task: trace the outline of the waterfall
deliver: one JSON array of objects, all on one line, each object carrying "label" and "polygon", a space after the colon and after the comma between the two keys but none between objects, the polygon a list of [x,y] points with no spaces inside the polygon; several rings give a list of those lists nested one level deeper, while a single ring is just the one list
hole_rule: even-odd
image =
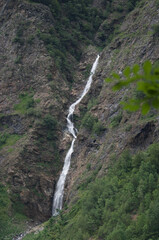
[{"label": "waterfall", "polygon": [[69,132],[73,137],[73,139],[70,147],[66,155],[62,172],[58,181],[57,184],[54,196],[53,203],[52,212],[52,216],[54,216],[58,215],[58,210],[61,210],[62,208],[63,198],[64,190],[64,186],[67,174],[70,166],[71,156],[74,150],[74,144],[77,137],[76,133],[77,131],[74,126],[74,124],[71,119],[73,115],[76,105],[80,103],[81,99],[82,100],[89,90],[91,86],[93,76],[96,70],[98,63],[99,59],[99,55],[98,55],[92,67],[89,78],[85,87],[81,95],[77,101],[72,104],[69,108],[68,114],[67,117],[67,128]]}]

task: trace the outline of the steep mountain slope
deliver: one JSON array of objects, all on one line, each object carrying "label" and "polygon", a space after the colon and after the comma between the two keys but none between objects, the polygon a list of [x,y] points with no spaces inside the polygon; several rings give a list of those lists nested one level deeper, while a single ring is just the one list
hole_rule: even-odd
[{"label": "steep mountain slope", "polygon": [[[49,55],[42,41],[40,41],[35,33],[38,29],[39,23],[41,20],[41,29],[46,27],[45,21],[48,21],[47,27],[49,27],[49,22],[53,20],[47,7],[41,8],[40,6],[36,7],[27,3],[10,2],[10,7],[5,11],[1,21],[1,33],[0,40],[1,44],[0,48],[1,54],[0,66],[1,70],[1,98],[0,96],[1,105],[1,171],[3,169],[2,175],[7,177],[7,181],[12,187],[11,191],[12,201],[16,202],[20,200],[25,204],[26,212],[28,216],[39,216],[38,218],[45,219],[50,215],[51,203],[54,185],[54,179],[61,166],[58,160],[59,150],[55,144],[56,135],[61,136],[60,125],[56,123],[58,118],[63,119],[64,113],[64,104],[68,101],[66,91],[68,87],[63,78],[59,73],[52,58]],[[62,83],[61,92],[59,95],[58,85]],[[56,87],[52,86],[53,80]],[[61,78],[61,83],[57,80]],[[48,79],[51,74],[51,80]],[[56,97],[58,94],[58,101]]]},{"label": "steep mountain slope", "polygon": [[[108,163],[114,152],[118,156],[127,148],[133,153],[146,148],[150,144],[157,142],[159,137],[158,128],[159,124],[157,114],[153,109],[149,116],[143,118],[140,113],[132,114],[121,110],[119,102],[128,95],[135,94],[132,88],[113,93],[108,84],[104,83],[104,79],[113,71],[122,71],[127,64],[131,65],[135,63],[142,63],[146,58],[155,62],[159,59],[158,38],[152,27],[159,22],[158,4],[158,0],[143,1],[124,19],[128,12],[134,8],[137,1],[92,1],[88,2],[80,1],[24,1],[10,0],[2,13],[0,20],[0,84],[1,88],[0,103],[0,149],[1,153],[0,160],[1,169],[0,174],[0,189],[7,199],[6,209],[11,218],[15,216],[15,212],[22,213],[35,220],[42,221],[46,220],[51,216],[52,200],[55,185],[61,169],[65,154],[70,142],[70,137],[65,130],[65,118],[70,102],[79,95],[88,76],[90,68],[99,50],[93,46],[86,47],[88,44],[106,46],[101,53],[99,65],[91,91],[76,110],[75,123],[79,130],[71,165],[67,179],[64,199],[69,208],[79,199],[79,189],[85,189],[89,183],[99,177],[105,176],[108,169]],[[0,222],[1,226],[5,225],[8,220],[2,218]],[[2,1],[0,7],[4,7],[5,1]],[[6,235],[2,234],[2,239],[8,234],[6,229]],[[23,220],[15,219],[19,222]]]},{"label": "steep mountain slope", "polygon": [[[79,128],[78,138],[75,144],[75,151],[72,158],[71,167],[67,178],[65,194],[65,203],[66,207],[63,214],[57,219],[51,219],[43,232],[37,236],[29,236],[25,239],[43,239],[44,235],[48,239],[118,239],[158,239],[159,235],[157,230],[158,220],[158,207],[157,203],[158,199],[158,145],[152,145],[159,140],[159,125],[158,112],[152,110],[147,116],[142,116],[140,112],[134,113],[123,111],[119,103],[122,99],[126,100],[130,96],[134,96],[138,97],[138,93],[134,91],[133,87],[116,92],[112,92],[110,84],[104,82],[104,79],[109,76],[112,71],[118,72],[122,71],[128,65],[132,66],[135,62],[141,64],[147,59],[157,64],[159,57],[159,41],[158,37],[154,31],[154,25],[159,24],[159,14],[156,10],[159,2],[153,1],[142,1],[127,17],[118,29],[118,33],[107,47],[102,51],[97,72],[93,84],[92,89],[76,111],[75,123]],[[120,154],[129,148],[130,154],[126,154],[118,161]],[[155,179],[156,184],[151,189],[151,179]],[[151,148],[145,152],[140,153],[142,151],[152,144]],[[109,163],[117,162],[112,170]],[[134,157],[131,155],[140,152]],[[146,181],[149,177],[149,183]]]},{"label": "steep mountain slope", "polygon": [[[1,154],[0,159],[0,178],[1,186],[0,190],[2,194],[1,203],[1,238],[12,232],[17,232],[17,227],[22,220],[21,214],[35,220],[42,221],[48,219],[51,215],[52,201],[55,184],[62,166],[65,152],[70,138],[67,134],[63,133],[65,126],[65,119],[68,103],[79,94],[79,90],[83,85],[88,74],[90,65],[94,61],[97,51],[94,47],[90,47],[86,50],[88,44],[93,43],[93,39],[101,24],[105,19],[104,11],[101,8],[101,1],[92,4],[92,1],[73,1],[73,4],[65,1],[29,1],[9,0],[0,2],[0,85],[1,89],[0,100],[0,150]],[[126,5],[125,13],[129,10]],[[79,68],[84,70],[75,72]],[[11,225],[17,222],[16,227]],[[112,2],[115,8],[117,4]],[[77,65],[81,59],[81,63]]]},{"label": "steep mountain slope", "polygon": [[[136,94],[132,89],[126,89],[116,92],[112,92],[108,83],[104,83],[104,79],[109,76],[112,71],[121,72],[127,65],[131,66],[136,63],[142,64],[147,58],[154,62],[158,61],[159,57],[159,42],[158,37],[156,37],[153,30],[153,26],[159,22],[159,15],[156,11],[157,1],[143,1],[140,6],[136,8],[133,12],[129,14],[119,29],[119,33],[108,46],[102,51],[96,76],[91,90],[87,99],[81,108],[80,115],[84,119],[80,121],[81,125],[78,139],[76,145],[75,155],[72,160],[72,168],[71,166],[68,182],[68,193],[67,198],[72,200],[73,185],[76,186],[85,177],[81,174],[85,172],[86,177],[88,176],[87,167],[90,163],[90,169],[95,169],[101,166],[101,169],[98,175],[103,175],[107,170],[107,164],[112,153],[120,154],[125,149],[129,148],[133,152],[144,149],[150,144],[158,140],[158,120],[157,113],[154,111],[150,112],[148,116],[142,116],[139,112],[134,114],[121,110],[120,101],[126,99],[130,96]],[[89,124],[89,118],[91,117],[97,117],[103,128],[99,129],[99,133],[93,133],[93,125]]]}]

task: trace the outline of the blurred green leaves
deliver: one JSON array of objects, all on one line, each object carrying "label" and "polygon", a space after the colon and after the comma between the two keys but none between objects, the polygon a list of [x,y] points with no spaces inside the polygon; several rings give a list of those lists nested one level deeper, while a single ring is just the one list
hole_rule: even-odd
[{"label": "blurred green leaves", "polygon": [[116,91],[124,88],[131,84],[134,84],[136,88],[135,90],[142,93],[142,97],[138,99],[134,98],[130,98],[127,102],[124,101],[120,103],[123,105],[124,109],[132,111],[136,111],[140,109],[143,115],[147,114],[149,112],[151,108],[159,109],[159,64],[154,64],[154,65],[149,61],[145,61],[141,67],[137,64],[136,63],[133,67],[129,67],[129,66],[124,69],[122,74],[118,74],[113,72],[109,78],[105,79],[106,82],[110,82],[114,83],[112,87],[112,90]]}]

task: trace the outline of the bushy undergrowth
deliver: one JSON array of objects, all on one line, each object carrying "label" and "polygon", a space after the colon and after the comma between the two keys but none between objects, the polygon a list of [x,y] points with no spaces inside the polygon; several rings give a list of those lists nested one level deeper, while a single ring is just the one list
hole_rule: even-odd
[{"label": "bushy undergrowth", "polygon": [[111,165],[106,176],[89,183],[79,193],[79,199],[73,206],[69,212],[65,214],[61,213],[59,217],[50,219],[44,231],[37,236],[28,236],[27,239],[42,240],[44,239],[49,240],[87,240],[93,237],[93,239],[116,240],[159,240],[159,228],[158,230],[159,217],[159,144],[152,144],[146,152],[140,152],[133,157],[129,152],[125,152],[118,160],[114,157],[111,162]]},{"label": "bushy undergrowth", "polygon": [[95,117],[88,112],[84,115],[84,116],[81,122],[81,125],[90,131],[94,134],[97,134],[98,135],[105,130],[105,128],[101,122],[99,121],[97,117]]},{"label": "bushy undergrowth", "polygon": [[49,114],[48,114],[43,118],[42,125],[47,131],[47,140],[55,140],[57,138],[56,133],[56,129],[58,124],[56,119],[54,118]]},{"label": "bushy undergrowth", "polygon": [[26,218],[22,213],[21,209],[19,213],[19,205],[21,207],[21,204],[17,202],[15,206],[11,201],[10,201],[7,187],[6,187],[0,183],[0,240],[10,240],[17,234],[22,231],[24,231],[24,226],[26,219]]}]

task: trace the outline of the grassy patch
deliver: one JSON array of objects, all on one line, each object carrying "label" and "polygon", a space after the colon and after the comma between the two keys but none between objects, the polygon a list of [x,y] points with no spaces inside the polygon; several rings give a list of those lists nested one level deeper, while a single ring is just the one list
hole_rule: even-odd
[{"label": "grassy patch", "polygon": [[37,236],[33,233],[31,233],[29,234],[22,239],[27,240],[34,240],[34,236],[35,237]]},{"label": "grassy patch", "polygon": [[11,146],[15,144],[21,137],[22,139],[22,136],[21,135],[13,134],[12,135],[5,133],[7,134],[0,134],[0,149],[1,149],[6,146]]},{"label": "grassy patch", "polygon": [[19,98],[20,102],[19,103],[14,105],[14,109],[16,112],[17,113],[22,114],[26,114],[29,109],[34,107],[35,103],[33,98],[33,94],[25,93],[21,94],[20,93]]}]

